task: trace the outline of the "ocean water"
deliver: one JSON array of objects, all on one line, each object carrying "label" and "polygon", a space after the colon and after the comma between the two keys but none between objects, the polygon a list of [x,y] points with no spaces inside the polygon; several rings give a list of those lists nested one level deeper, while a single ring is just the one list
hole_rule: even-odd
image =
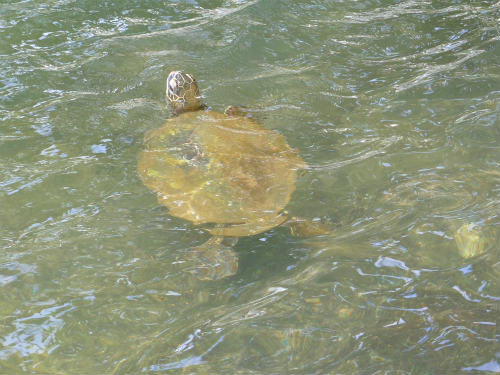
[{"label": "ocean water", "polygon": [[[364,0],[360,1],[209,0],[203,1],[25,1],[0,2],[0,370],[4,374],[170,373],[177,374],[482,374],[500,372],[499,320],[500,300],[500,112],[500,3],[493,1]],[[201,228],[172,215],[143,184],[136,170],[145,132],[163,125],[171,116],[165,101],[165,80],[171,69],[188,71],[198,79],[204,102],[217,112],[230,105],[246,105],[265,128],[281,133],[311,167],[298,174],[297,187],[287,208],[291,214],[328,223],[330,233],[311,237],[294,237],[285,226],[240,239],[234,250],[240,258],[236,275],[216,281],[200,281],[185,271],[185,255],[210,237]]]}]

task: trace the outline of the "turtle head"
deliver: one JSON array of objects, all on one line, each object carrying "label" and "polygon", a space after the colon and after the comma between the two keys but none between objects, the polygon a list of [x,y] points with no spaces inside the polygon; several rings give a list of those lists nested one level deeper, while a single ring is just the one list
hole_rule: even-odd
[{"label": "turtle head", "polygon": [[196,81],[192,75],[179,71],[171,71],[167,79],[166,86],[166,94],[167,100],[170,104],[174,113],[179,114],[183,112],[197,110],[202,108],[199,89]]}]

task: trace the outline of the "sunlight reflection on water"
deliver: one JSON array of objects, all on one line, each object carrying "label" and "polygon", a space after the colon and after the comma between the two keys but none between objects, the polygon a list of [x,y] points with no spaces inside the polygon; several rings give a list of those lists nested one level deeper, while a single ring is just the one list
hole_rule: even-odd
[{"label": "sunlight reflection on water", "polygon": [[[403,373],[498,372],[500,173],[499,140],[498,3],[399,1],[395,2],[262,1],[118,2],[97,4],[36,0],[1,5],[0,12],[0,199],[0,359],[1,373],[119,373],[150,372],[173,373]],[[182,69],[197,75],[205,103],[218,112],[230,105],[245,105],[264,128],[280,133],[310,166],[299,175],[287,212],[329,224],[332,232],[309,238],[292,237],[289,228],[274,228],[253,237],[241,238],[234,249],[240,258],[237,275],[213,282],[200,282],[184,271],[186,254],[209,238],[201,228],[168,214],[137,176],[137,164],[145,133],[162,125],[171,116],[165,102],[165,77],[173,69]]]}]

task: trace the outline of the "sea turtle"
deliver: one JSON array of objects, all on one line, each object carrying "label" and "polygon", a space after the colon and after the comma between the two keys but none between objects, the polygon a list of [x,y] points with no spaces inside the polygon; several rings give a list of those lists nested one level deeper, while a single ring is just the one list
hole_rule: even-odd
[{"label": "sea turtle", "polygon": [[313,221],[291,219],[284,210],[294,191],[297,170],[308,167],[297,151],[289,146],[281,134],[267,129],[250,117],[245,109],[231,106],[223,113],[209,110],[202,104],[197,83],[192,75],[178,71],[169,73],[166,84],[166,96],[174,115],[161,127],[145,133],[145,150],[139,155],[138,170],[145,185],[157,193],[158,202],[168,208],[170,215],[188,220],[214,236],[201,246],[190,249],[189,253],[198,263],[189,270],[201,279],[217,279],[232,275],[237,271],[238,259],[232,248],[240,237],[258,234],[285,223],[292,227],[292,232],[301,235],[313,235],[327,232],[324,225]]}]

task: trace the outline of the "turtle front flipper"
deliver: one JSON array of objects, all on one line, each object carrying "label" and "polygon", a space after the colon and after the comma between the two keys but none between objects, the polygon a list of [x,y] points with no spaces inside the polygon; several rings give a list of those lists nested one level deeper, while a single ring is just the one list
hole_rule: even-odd
[{"label": "turtle front flipper", "polygon": [[192,264],[185,270],[201,280],[216,280],[231,276],[237,272],[238,266],[238,257],[232,248],[237,242],[239,238],[231,237],[214,236],[201,245],[190,249],[187,254],[187,260]]},{"label": "turtle front flipper", "polygon": [[224,112],[225,116],[236,117],[244,117],[256,120],[260,122],[261,121],[263,116],[262,112],[256,109],[248,108],[244,106],[237,106],[231,105],[226,108]]}]

